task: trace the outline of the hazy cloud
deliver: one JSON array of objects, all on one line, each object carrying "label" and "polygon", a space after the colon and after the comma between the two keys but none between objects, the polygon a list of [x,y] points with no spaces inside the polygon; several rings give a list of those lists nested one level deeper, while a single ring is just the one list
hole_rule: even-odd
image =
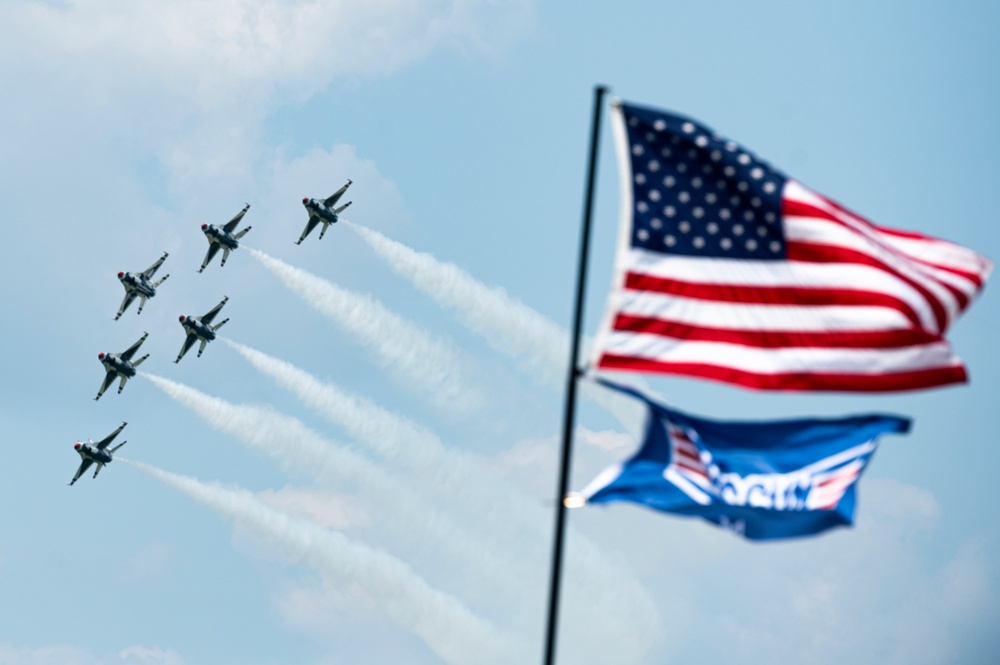
[{"label": "hazy cloud", "polygon": [[27,647],[14,647],[0,643],[0,664],[5,665],[183,665],[184,661],[175,650],[135,645],[123,648],[116,654],[96,655],[86,648],[68,645],[48,645],[35,648]]},{"label": "hazy cloud", "polygon": [[120,574],[124,579],[132,581],[144,580],[161,576],[167,572],[170,559],[170,549],[164,542],[153,542],[123,561],[120,567]]},{"label": "hazy cloud", "polygon": [[158,647],[149,648],[138,645],[123,648],[119,653],[119,657],[122,661],[131,665],[153,665],[157,664],[170,665],[182,665],[183,661],[177,652],[172,649],[162,649]]},{"label": "hazy cloud", "polygon": [[122,91],[159,90],[162,97],[178,97],[203,109],[221,108],[237,101],[261,101],[278,91],[303,98],[326,86],[335,77],[347,74],[372,76],[388,74],[443,47],[474,55],[500,52],[531,29],[534,3],[526,0],[499,3],[486,0],[434,0],[428,1],[380,0],[358,3],[345,0],[223,0],[207,3],[196,0],[154,0],[83,2],[70,0],[63,3],[9,2],[0,13],[7,52],[16,51],[42,64],[69,68],[66,73],[100,94],[114,96]]}]

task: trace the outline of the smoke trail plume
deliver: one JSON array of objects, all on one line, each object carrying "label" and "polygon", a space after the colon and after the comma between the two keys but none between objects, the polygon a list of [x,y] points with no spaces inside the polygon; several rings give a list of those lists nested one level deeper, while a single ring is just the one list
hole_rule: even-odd
[{"label": "smoke trail plume", "polygon": [[458,526],[414,492],[409,481],[389,474],[368,460],[344,447],[333,444],[295,418],[281,414],[269,408],[250,405],[235,405],[192,388],[161,377],[139,372],[172,399],[193,411],[213,428],[230,434],[273,457],[286,468],[295,468],[324,483],[336,482],[338,487],[354,489],[368,503],[379,507],[380,523],[393,528],[393,532],[425,546],[435,547],[441,558],[450,562],[455,576],[465,581],[469,590],[484,597],[503,596],[513,601],[524,602],[523,590],[518,588],[516,575],[508,561],[501,557],[500,551]]},{"label": "smoke trail plume", "polygon": [[383,458],[413,468],[419,468],[447,462],[452,454],[434,433],[413,421],[388,411],[366,398],[343,390],[332,383],[324,381],[292,364],[223,337],[223,342],[236,351],[257,369],[297,396],[300,400],[332,422],[341,426],[354,438],[369,445]]},{"label": "smoke trail plume", "polygon": [[[504,553],[515,577],[527,588],[544,588],[545,582],[538,564],[539,543],[547,542],[549,521],[541,507],[510,486],[503,478],[464,452],[447,448],[435,434],[358,396],[351,395],[286,362],[229,340],[224,341],[260,370],[324,416],[348,430],[355,438],[370,445],[377,453],[411,468],[421,491],[436,498],[480,535],[488,549]],[[609,637],[629,636],[629,648],[644,654],[658,635],[657,615],[651,598],[632,578],[616,570],[594,544],[579,534],[572,534],[574,546],[567,558],[567,570],[573,570],[575,589],[586,601],[567,608],[567,617],[578,618],[592,628],[585,639],[590,657],[613,644]],[[607,655],[623,663],[631,662],[626,650],[617,645]]]},{"label": "smoke trail plume", "polygon": [[[487,286],[456,265],[439,261],[427,253],[418,252],[371,229],[344,220],[345,224],[360,235],[397,273],[406,278],[444,307],[454,310],[462,323],[473,332],[483,337],[494,349],[521,364],[522,369],[541,379],[546,385],[562,387],[566,379],[566,365],[569,354],[569,333],[540,313],[508,295],[503,288]],[[585,382],[581,385],[583,392],[616,417],[634,437],[639,437],[644,414],[643,406],[633,400]],[[589,341],[583,340],[583,348],[589,347]],[[632,385],[642,385],[633,377]]]},{"label": "smoke trail plume", "polygon": [[460,665],[484,663],[506,664],[526,661],[529,656],[523,644],[473,613],[458,599],[432,587],[405,563],[383,551],[350,540],[342,534],[294,517],[260,503],[249,492],[205,483],[193,478],[170,473],[148,465],[122,459],[128,463],[273,543],[280,545],[289,556],[307,563],[333,579],[361,584],[383,611],[402,628],[422,639],[444,662]]},{"label": "smoke trail plume", "polygon": [[400,378],[403,384],[430,401],[434,407],[455,415],[466,417],[480,410],[491,401],[477,388],[475,362],[464,355],[456,345],[433,335],[390,311],[376,299],[347,290],[308,272],[290,265],[253,248],[247,248],[250,254],[311,306],[330,318],[371,347],[383,367]]},{"label": "smoke trail plume", "polygon": [[508,295],[504,289],[485,285],[454,264],[440,262],[429,254],[418,252],[375,231],[345,220],[347,226],[358,233],[396,272],[410,280],[444,307],[453,309],[462,323],[474,332],[482,336],[499,352],[518,361],[535,376],[540,376],[549,385],[562,385],[569,352],[569,334],[541,314]]}]

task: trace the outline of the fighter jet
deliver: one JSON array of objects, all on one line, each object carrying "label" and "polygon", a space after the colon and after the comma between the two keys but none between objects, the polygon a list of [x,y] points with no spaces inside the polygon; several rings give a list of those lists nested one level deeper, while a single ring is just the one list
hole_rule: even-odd
[{"label": "fighter jet", "polygon": [[202,224],[201,228],[210,243],[207,253],[201,267],[198,272],[202,272],[221,247],[223,254],[220,267],[224,266],[231,250],[236,249],[239,245],[239,240],[252,228],[249,226],[235,234],[233,232],[251,205],[247,204],[240,212],[220,229],[213,225]]},{"label": "fighter jet", "polygon": [[295,243],[300,245],[318,223],[322,223],[323,227],[319,236],[321,240],[329,225],[337,222],[340,214],[353,202],[349,202],[338,208],[333,207],[353,182],[349,179],[345,185],[325,200],[319,200],[307,197],[302,202],[309,215],[309,219],[300,239]]},{"label": "fighter jet", "polygon": [[108,372],[97,396],[93,399],[98,400],[117,377],[121,379],[117,393],[121,393],[128,379],[135,376],[137,367],[150,355],[148,353],[133,363],[131,359],[148,336],[145,332],[140,339],[122,353],[114,354],[103,352],[99,353],[98,357]]},{"label": "fighter jet", "polygon": [[209,325],[228,300],[228,296],[225,296],[222,301],[203,316],[197,317],[181,315],[179,319],[187,334],[181,350],[174,363],[178,363],[181,359],[197,340],[201,341],[200,347],[197,356],[201,356],[208,342],[216,339],[216,331],[224,325],[230,319],[226,319],[214,326]]},{"label": "fighter jet", "polygon": [[96,444],[91,440],[85,443],[79,441],[74,444],[74,448],[82,459],[80,466],[69,484],[71,487],[93,463],[98,463],[93,476],[95,479],[105,464],[109,464],[112,460],[113,453],[125,445],[126,440],[112,448],[108,449],[109,445],[128,423],[124,421],[120,427]]},{"label": "fighter jet", "polygon": [[147,300],[155,296],[157,287],[168,278],[169,274],[154,282],[150,281],[157,270],[168,256],[168,252],[164,252],[163,256],[148,268],[140,273],[135,274],[128,272],[118,272],[118,277],[126,291],[125,295],[115,319],[117,321],[136,297],[141,298],[137,313],[140,314]]}]

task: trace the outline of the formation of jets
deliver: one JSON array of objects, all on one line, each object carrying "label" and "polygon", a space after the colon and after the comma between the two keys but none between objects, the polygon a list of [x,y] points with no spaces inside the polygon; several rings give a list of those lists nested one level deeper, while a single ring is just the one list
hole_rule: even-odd
[{"label": "formation of jets", "polygon": [[[140,301],[136,313],[140,315],[146,303],[156,295],[156,290],[170,275],[166,275],[154,281],[155,274],[169,255],[165,253],[144,271],[136,273],[120,271],[117,276],[125,290],[125,294],[114,320],[118,320],[137,297]],[[148,353],[137,359],[133,359],[149,335],[146,331],[136,342],[120,353],[100,352],[98,357],[107,373],[94,400],[99,400],[116,379],[120,380],[118,394],[122,392],[128,379],[136,375],[136,368],[149,357]],[[239,248],[239,242],[251,229],[250,225],[238,232],[237,228],[251,206],[247,204],[230,221],[220,227],[203,223],[201,229],[210,244],[198,273],[202,273],[221,248],[223,253],[219,267],[224,266],[231,251]],[[226,295],[222,301],[202,316],[181,315],[179,319],[186,335],[179,354],[174,362],[178,363],[197,341],[201,343],[197,355],[201,356],[208,343],[216,338],[217,332],[229,319],[213,324],[215,318],[229,299]],[[317,225],[323,224],[318,239],[322,239],[328,227],[338,221],[340,215],[352,202],[337,207],[337,203],[353,182],[349,178],[347,183],[326,199],[303,198],[302,202],[309,216],[307,224],[296,244],[301,244]],[[123,446],[125,441],[109,449],[111,443],[128,423],[124,422],[116,430],[95,444],[92,440],[75,442],[74,448],[81,458],[81,463],[69,485],[73,485],[92,465],[96,464],[94,479],[103,467],[112,461],[114,452]]]}]

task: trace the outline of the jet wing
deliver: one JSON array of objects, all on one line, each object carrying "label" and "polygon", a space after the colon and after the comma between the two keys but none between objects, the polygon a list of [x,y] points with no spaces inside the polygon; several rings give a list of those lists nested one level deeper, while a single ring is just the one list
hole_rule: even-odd
[{"label": "jet wing", "polygon": [[224,225],[224,229],[227,233],[231,233],[235,229],[246,213],[250,206],[247,203],[245,206],[237,215]]},{"label": "jet wing", "polygon": [[110,386],[114,380],[117,376],[117,372],[113,370],[108,370],[106,376],[99,390],[97,397],[95,397],[95,400],[100,398],[103,394]]},{"label": "jet wing", "polygon": [[68,485],[73,485],[92,464],[94,462],[90,459],[84,458],[81,463],[76,473],[71,481]]},{"label": "jet wing", "polygon": [[145,279],[151,279],[155,273],[165,260],[168,256],[168,252],[164,252],[163,256],[159,259],[142,273]]},{"label": "jet wing", "polygon": [[202,272],[212,259],[219,250],[219,245],[214,242],[210,240],[208,249],[202,265],[198,272]]},{"label": "jet wing", "polygon": [[207,313],[200,318],[200,321],[206,325],[209,325],[228,300],[228,296],[225,296],[221,302]]},{"label": "jet wing", "polygon": [[116,430],[100,441],[96,445],[97,450],[104,450],[124,428],[127,424],[127,422],[123,422]]},{"label": "jet wing", "polygon": [[349,179],[347,183],[324,201],[325,205],[332,208],[353,182]]},{"label": "jet wing", "polygon": [[321,220],[317,215],[310,214],[309,219],[305,228],[302,233],[298,242],[300,244],[311,232]]},{"label": "jet wing", "polygon": [[124,312],[136,297],[136,292],[127,290],[119,309],[117,316],[115,317],[116,321]]},{"label": "jet wing", "polygon": [[179,362],[187,352],[194,344],[198,338],[194,333],[189,333],[186,337],[182,345],[182,348],[174,362],[179,364]]},{"label": "jet wing", "polygon": [[127,362],[129,362],[134,354],[138,351],[139,348],[148,336],[148,333],[144,333],[142,337],[119,356],[121,359]]}]

